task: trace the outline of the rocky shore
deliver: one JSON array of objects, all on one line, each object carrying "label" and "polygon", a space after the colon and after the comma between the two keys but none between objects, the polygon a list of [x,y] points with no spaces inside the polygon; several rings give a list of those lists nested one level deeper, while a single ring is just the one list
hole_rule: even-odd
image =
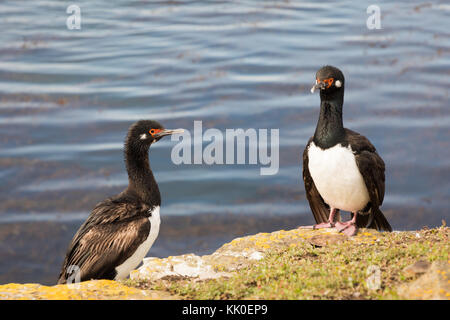
[{"label": "rocky shore", "polygon": [[350,238],[344,235],[324,230],[311,230],[295,229],[287,231],[283,230],[237,238],[221,247],[212,254],[201,256],[189,254],[164,258],[145,258],[142,265],[130,273],[130,279],[123,281],[95,280],[69,285],[44,286],[39,284],[10,284],[0,285],[0,299],[247,299],[423,299],[450,299],[449,228],[444,226],[434,229],[386,233],[365,229],[360,230],[357,236]]}]

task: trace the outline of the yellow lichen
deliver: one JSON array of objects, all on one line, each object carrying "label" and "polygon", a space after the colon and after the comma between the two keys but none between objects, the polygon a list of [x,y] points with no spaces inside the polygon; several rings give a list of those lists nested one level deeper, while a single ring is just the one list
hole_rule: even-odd
[{"label": "yellow lichen", "polygon": [[125,286],[115,281],[109,280],[93,280],[74,284],[64,284],[52,286],[47,286],[36,284],[19,284],[13,283],[0,286],[0,294],[3,299],[17,299],[34,300],[38,299],[49,300],[70,300],[109,299],[148,299],[144,291],[134,288]]}]

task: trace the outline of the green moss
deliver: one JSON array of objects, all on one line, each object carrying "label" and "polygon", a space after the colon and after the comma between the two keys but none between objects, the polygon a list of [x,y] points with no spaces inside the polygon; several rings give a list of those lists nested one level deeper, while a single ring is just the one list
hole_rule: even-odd
[{"label": "green moss", "polygon": [[[154,283],[140,283],[135,286],[167,291],[187,299],[399,299],[396,289],[400,284],[414,280],[414,277],[404,274],[403,269],[418,260],[435,261],[448,261],[450,248],[448,237],[450,228],[443,227],[434,229],[426,229],[415,232],[398,232],[364,236],[364,241],[348,241],[316,248],[306,241],[284,248],[277,248],[268,252],[263,259],[253,265],[235,272],[231,278],[196,282],[192,280],[167,281],[161,280]],[[379,268],[381,282],[378,290],[370,289],[368,269],[372,266]]]}]

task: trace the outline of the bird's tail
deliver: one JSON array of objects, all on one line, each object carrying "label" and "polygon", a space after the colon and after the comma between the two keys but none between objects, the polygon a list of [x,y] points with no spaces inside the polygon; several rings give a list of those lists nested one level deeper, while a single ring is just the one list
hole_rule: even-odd
[{"label": "bird's tail", "polygon": [[382,212],[379,208],[371,208],[371,210],[370,214],[366,215],[358,215],[357,218],[356,223],[358,227],[363,228],[371,228],[376,229],[380,231],[387,231],[392,232],[392,228],[391,226]]}]

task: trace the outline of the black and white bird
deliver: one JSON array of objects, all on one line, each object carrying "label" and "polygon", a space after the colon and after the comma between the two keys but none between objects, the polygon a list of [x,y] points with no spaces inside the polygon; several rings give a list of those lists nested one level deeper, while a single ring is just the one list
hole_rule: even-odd
[{"label": "black and white bird", "polygon": [[141,120],[132,125],[129,129],[124,148],[124,153],[129,182],[128,186],[123,192],[96,205],[90,215],[77,232],[68,248],[59,278],[58,283],[64,283],[94,279],[124,279],[129,275],[130,271],[137,267],[146,255],[159,234],[161,196],[149,163],[149,147],[166,135],[183,132],[183,129],[171,130],[164,129],[158,122],[150,120]]},{"label": "black and white bird", "polygon": [[[384,162],[368,139],[354,131],[344,128],[342,114],[344,98],[345,79],[343,74],[338,68],[331,66],[324,66],[316,74],[316,82],[310,92],[320,89],[320,113],[314,136],[309,139],[303,154],[303,179],[309,204],[317,224],[308,228],[335,228],[339,231],[350,236],[355,235],[358,227],[373,228],[379,230],[392,231],[391,226],[380,209],[383,201],[385,190],[385,166]],[[339,210],[347,211],[352,214],[352,220],[345,222],[340,221]]]}]

